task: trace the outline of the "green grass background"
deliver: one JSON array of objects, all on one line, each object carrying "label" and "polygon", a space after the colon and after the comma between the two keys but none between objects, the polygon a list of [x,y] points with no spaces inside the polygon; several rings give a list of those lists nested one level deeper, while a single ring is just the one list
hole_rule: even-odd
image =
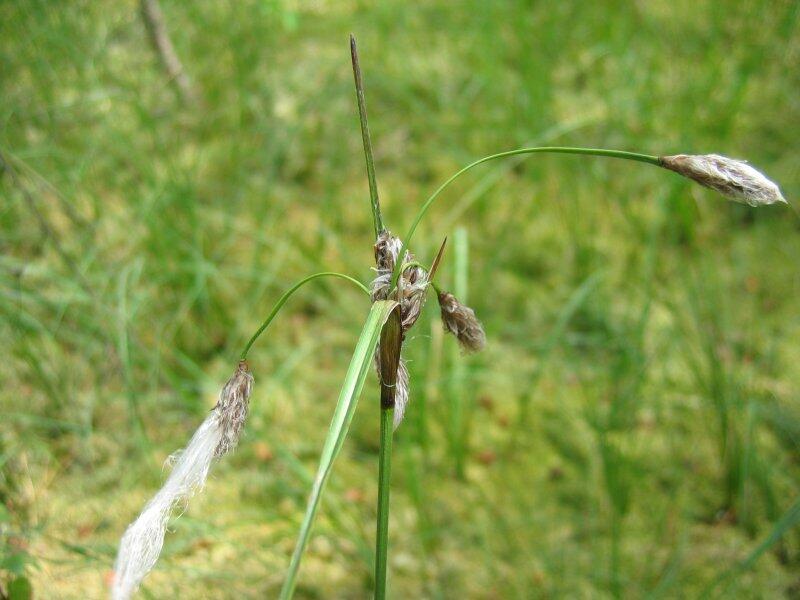
[{"label": "green grass background", "polygon": [[[748,159],[780,183],[790,203],[800,195],[800,9],[795,1],[654,0],[645,2],[323,1],[162,2],[167,25],[199,101],[182,105],[153,54],[135,2],[8,0],[0,3],[0,147],[18,174],[0,179],[0,587],[26,576],[37,598],[105,598],[117,541],[163,478],[162,462],[189,439],[232,370],[241,347],[286,286],[315,270],[340,270],[369,281],[373,239],[347,40],[352,31],[359,41],[385,218],[395,232],[403,233],[423,199],[452,172],[481,155],[534,143],[612,147],[655,154],[716,152]],[[427,263],[445,234],[460,240],[448,250],[439,282],[467,293],[490,339],[484,354],[463,358],[442,330],[432,301],[406,344],[412,377],[412,403],[395,440],[389,583],[392,598],[795,598],[800,596],[800,408],[797,401],[800,376],[800,220],[786,207],[750,210],[649,166],[600,159],[540,156],[481,166],[446,193],[415,236],[414,251]],[[278,595],[334,402],[368,304],[354,289],[331,280],[301,291],[250,355],[256,383],[246,435],[236,454],[218,464],[204,492],[171,527],[160,562],[146,582],[143,598],[264,598]],[[335,471],[300,576],[299,598],[360,598],[370,596],[376,495],[378,415],[377,383],[372,375]]]}]

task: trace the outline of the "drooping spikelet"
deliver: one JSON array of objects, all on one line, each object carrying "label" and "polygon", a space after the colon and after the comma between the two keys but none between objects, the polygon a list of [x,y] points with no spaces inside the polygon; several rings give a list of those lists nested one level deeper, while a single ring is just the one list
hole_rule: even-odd
[{"label": "drooping spikelet", "polygon": [[168,478],[160,490],[146,505],[139,516],[128,528],[122,538],[114,569],[115,573],[112,594],[113,600],[126,600],[132,596],[146,575],[155,565],[163,545],[164,537],[169,517],[174,507],[180,504],[186,504],[193,494],[204,486],[213,460],[231,451],[236,445],[246,418],[253,380],[246,363],[241,360],[235,372],[222,389],[217,404],[194,434],[185,449],[173,455],[174,465]]},{"label": "drooping spikelet", "polygon": [[777,185],[744,161],[733,159],[715,154],[703,155],[679,155],[659,157],[662,166],[707,187],[717,191],[729,199],[755,206],[767,205],[786,201]]},{"label": "drooping spikelet", "polygon": [[455,335],[464,352],[477,352],[484,347],[486,339],[484,330],[480,322],[476,317],[473,309],[463,304],[449,292],[441,291],[438,296],[441,312],[441,317],[446,331]]},{"label": "drooping spikelet", "polygon": [[245,361],[240,361],[236,371],[223,388],[214,409],[217,414],[221,432],[221,439],[215,450],[215,457],[221,457],[234,449],[237,444],[248,413],[250,397],[254,380]]}]

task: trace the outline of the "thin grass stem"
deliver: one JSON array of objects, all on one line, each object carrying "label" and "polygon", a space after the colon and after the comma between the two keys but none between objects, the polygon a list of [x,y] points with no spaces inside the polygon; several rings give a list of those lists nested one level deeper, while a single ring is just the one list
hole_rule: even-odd
[{"label": "thin grass stem", "polygon": [[380,421],[379,477],[378,482],[378,504],[375,565],[375,600],[383,600],[386,596],[386,582],[388,551],[389,521],[389,510],[392,448],[393,434],[393,407],[382,408]]},{"label": "thin grass stem", "polygon": [[[469,387],[466,383],[468,376],[468,369],[457,344],[451,344],[450,349],[450,358],[451,372],[450,387],[451,391],[449,401],[450,407],[451,449],[454,461],[454,472],[456,479],[465,480],[466,468],[466,457],[468,450],[468,427],[467,423],[469,410],[468,403],[472,399],[467,397]],[[468,237],[466,229],[458,226],[453,237],[454,262],[453,292],[462,302],[467,303],[468,289]]]},{"label": "thin grass stem", "polygon": [[336,272],[320,272],[309,276],[299,281],[285,292],[278,300],[265,320],[253,335],[247,343],[240,357],[241,360],[245,360],[250,349],[254,343],[259,337],[269,326],[280,310],[292,294],[305,284],[318,278],[325,277],[337,277],[348,281],[356,285],[369,296],[369,289],[363,284],[354,278],[344,274]]},{"label": "thin grass stem", "polygon": [[[498,159],[525,154],[548,153],[600,156],[647,163],[656,166],[660,166],[659,158],[655,156],[618,150],[553,146],[524,148],[507,151],[487,156],[473,162],[464,167],[449,178],[426,200],[419,210],[407,234],[403,239],[403,244],[398,255],[403,257],[407,247],[420,222],[432,204],[447,187],[462,175],[473,168],[483,163]],[[391,287],[396,286],[400,271],[399,260],[393,272]]]},{"label": "thin grass stem", "polygon": [[378,499],[376,530],[375,575],[375,599],[382,599],[386,597],[386,579],[388,556],[388,548],[392,446],[394,423],[394,413],[398,380],[398,370],[403,337],[399,304],[382,327],[378,357],[380,368],[380,432],[379,455]]}]

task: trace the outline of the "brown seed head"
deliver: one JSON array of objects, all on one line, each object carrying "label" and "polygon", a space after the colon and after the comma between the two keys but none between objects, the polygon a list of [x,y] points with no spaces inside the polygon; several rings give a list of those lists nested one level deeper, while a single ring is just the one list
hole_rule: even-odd
[{"label": "brown seed head", "polygon": [[455,335],[464,352],[476,352],[481,350],[485,345],[486,338],[485,333],[473,310],[462,303],[450,293],[442,291],[438,295],[442,320],[446,331]]},{"label": "brown seed head", "polygon": [[705,155],[680,155],[659,157],[660,165],[707,187],[717,191],[729,199],[754,206],[761,206],[786,201],[777,185],[744,161],[713,154]]},{"label": "brown seed head", "polygon": [[215,457],[221,457],[234,449],[237,444],[248,413],[249,401],[254,381],[253,377],[250,372],[246,361],[240,361],[235,372],[220,392],[219,399],[213,410],[216,413],[221,431],[221,439],[214,452]]}]

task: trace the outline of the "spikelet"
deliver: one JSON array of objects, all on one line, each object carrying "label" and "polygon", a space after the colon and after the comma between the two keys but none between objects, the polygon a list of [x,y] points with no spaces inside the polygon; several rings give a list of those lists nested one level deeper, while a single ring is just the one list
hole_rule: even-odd
[{"label": "spikelet", "polygon": [[[387,230],[379,232],[375,245],[376,275],[371,284],[371,296],[373,301],[389,299],[395,299],[400,305],[400,318],[403,335],[411,329],[418,319],[425,301],[429,279],[425,270],[418,266],[412,266],[405,268],[398,279],[397,290],[393,291],[391,287],[392,274],[402,247],[402,241]],[[395,430],[402,421],[409,398],[409,373],[404,360],[400,359],[397,373],[393,422]],[[381,377],[379,356],[380,346],[376,349],[375,365],[379,378]],[[403,263],[413,262],[415,256],[406,250]]]},{"label": "spikelet", "polygon": [[[401,322],[404,334],[417,322],[426,298],[426,290],[429,283],[425,270],[417,266],[408,267],[402,272],[398,282],[398,289],[395,293],[390,289],[392,273],[402,246],[401,240],[386,230],[382,230],[379,234],[374,247],[376,263],[375,270],[377,274],[371,285],[371,295],[373,301],[384,300],[390,297],[398,302],[401,308]],[[406,250],[403,263],[414,261],[414,256]]]},{"label": "spikelet", "polygon": [[480,322],[476,317],[473,309],[463,304],[449,292],[441,291],[438,296],[441,312],[441,317],[446,331],[455,335],[460,345],[465,352],[478,352],[484,347],[486,339],[484,330]]},{"label": "spikelet", "polygon": [[707,187],[715,190],[731,200],[755,206],[768,205],[786,201],[777,185],[744,161],[713,154],[705,155],[682,155],[663,156],[658,159],[662,166]]},{"label": "spikelet", "polygon": [[235,373],[228,381],[223,388],[214,409],[217,414],[221,432],[221,439],[215,450],[215,457],[221,457],[233,450],[237,444],[248,413],[249,405],[249,398],[251,394],[254,381],[245,361],[240,361]]},{"label": "spikelet", "polygon": [[146,575],[155,565],[163,545],[166,528],[172,510],[179,505],[186,505],[193,494],[203,488],[213,461],[231,451],[237,444],[247,413],[253,381],[246,362],[241,361],[235,372],[222,389],[217,404],[193,435],[186,448],[170,457],[174,464],[171,473],[160,490],[146,505],[139,516],[128,528],[122,538],[114,569],[115,573],[112,594],[113,600],[126,600],[133,595]]},{"label": "spikelet", "polygon": [[402,242],[396,237],[386,230],[382,230],[378,235],[374,246],[374,250],[376,265],[375,270],[377,274],[371,285],[371,296],[373,301],[388,299],[390,291],[391,278],[397,257],[402,247]]}]

